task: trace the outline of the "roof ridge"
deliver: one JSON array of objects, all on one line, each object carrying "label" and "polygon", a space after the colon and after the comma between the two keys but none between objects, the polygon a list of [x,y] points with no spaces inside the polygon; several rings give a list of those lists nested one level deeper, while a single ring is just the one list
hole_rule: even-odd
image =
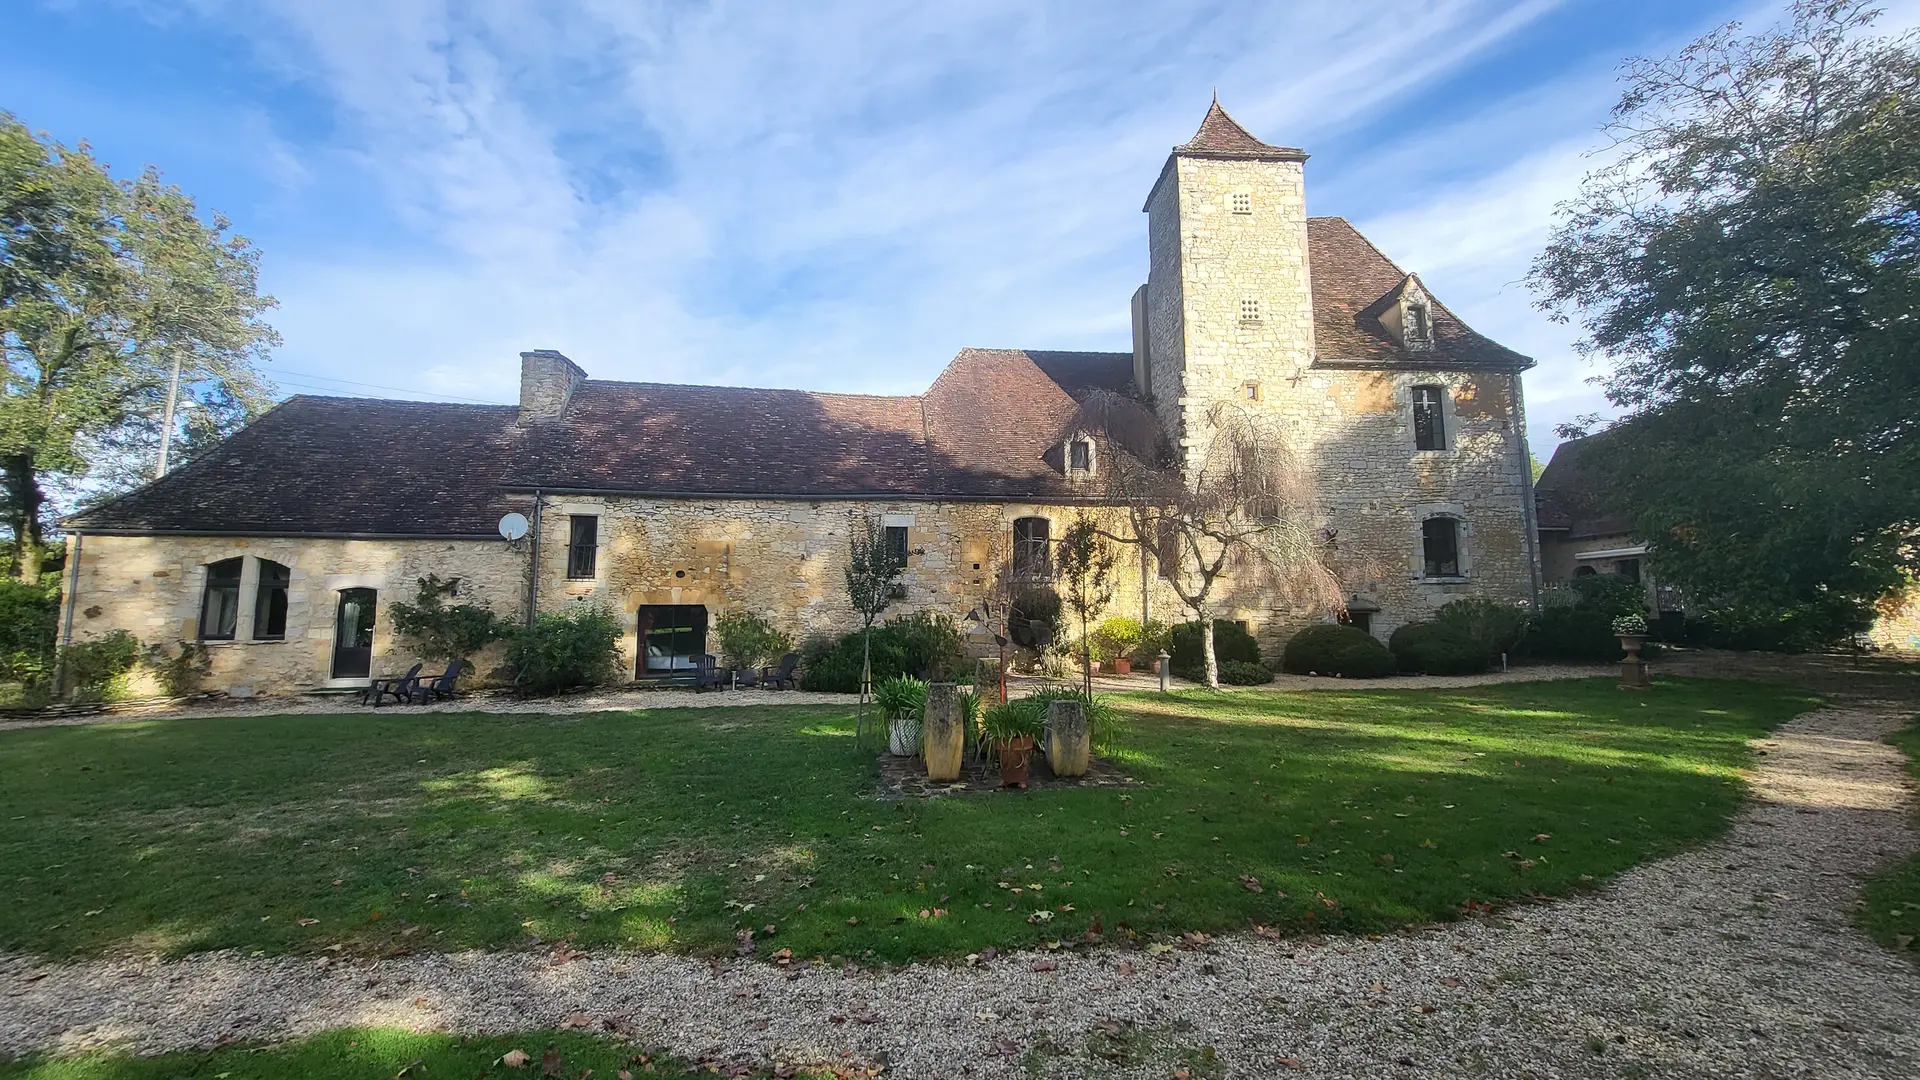
[{"label": "roof ridge", "polygon": [[587,379],[582,386],[655,387],[673,389],[712,390],[799,394],[823,397],[864,398],[893,401],[911,401],[923,397],[923,394],[886,394],[859,392],[833,391],[786,387],[758,387],[721,384],[683,383],[603,379]]}]

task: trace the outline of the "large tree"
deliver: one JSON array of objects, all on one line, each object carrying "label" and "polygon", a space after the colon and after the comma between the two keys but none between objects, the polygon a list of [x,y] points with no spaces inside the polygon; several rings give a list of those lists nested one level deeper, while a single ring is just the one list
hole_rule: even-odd
[{"label": "large tree", "polygon": [[1912,568],[1914,529],[1920,521],[1920,310],[1920,53],[1915,35],[1873,37],[1874,12],[1856,0],[1799,0],[1782,26],[1753,35],[1730,23],[1668,58],[1631,60],[1622,68],[1626,91],[1610,117],[1605,165],[1587,176],[1531,271],[1544,308],[1584,328],[1583,350],[1611,365],[1603,385],[1628,418],[1618,430],[1613,488],[1659,556],[1662,575],[1715,602],[1797,608],[1848,599],[1861,607]]},{"label": "large tree", "polygon": [[1289,449],[1283,430],[1271,419],[1227,403],[1216,405],[1202,418],[1193,453],[1183,460],[1168,440],[1161,423],[1144,404],[1119,394],[1100,392],[1089,395],[1078,412],[1077,427],[1098,436],[1104,499],[1125,509],[1130,533],[1104,533],[1112,541],[1151,545],[1162,579],[1199,623],[1207,685],[1219,686],[1213,627],[1228,583],[1298,609],[1339,608],[1341,593],[1318,508],[1311,468]]},{"label": "large tree", "polygon": [[[275,302],[258,291],[258,253],[217,214],[202,220],[192,200],[149,168],[135,179],[116,182],[85,144],[70,148],[34,134],[8,113],[0,112],[0,348],[6,360],[0,388],[0,501],[14,546],[14,575],[25,581],[38,577],[48,490],[109,492],[149,474],[163,436],[176,439],[181,457],[235,429],[268,401],[268,390],[253,367],[279,339],[262,318]],[[176,379],[184,408],[171,431],[162,428],[167,396]]]}]

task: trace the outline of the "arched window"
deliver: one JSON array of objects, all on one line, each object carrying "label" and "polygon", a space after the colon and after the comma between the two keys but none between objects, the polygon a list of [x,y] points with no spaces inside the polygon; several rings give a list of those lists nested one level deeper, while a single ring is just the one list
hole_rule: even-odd
[{"label": "arched window", "polygon": [[243,558],[235,557],[210,564],[205,569],[206,575],[199,626],[200,640],[233,640],[236,631]]},{"label": "arched window", "polygon": [[270,560],[260,559],[252,635],[254,640],[281,640],[285,638],[291,571],[289,567]]},{"label": "arched window", "polygon": [[1025,517],[1014,520],[1013,527],[1012,567],[1017,580],[1049,580],[1052,576],[1050,553],[1050,520],[1043,517]]},{"label": "arched window", "polygon": [[1595,576],[1597,572],[1596,568],[1591,565],[1584,564],[1576,567],[1573,577],[1580,577]]},{"label": "arched window", "polygon": [[1437,516],[1428,518],[1422,524],[1423,558],[1425,577],[1461,577],[1459,521],[1454,517]]}]

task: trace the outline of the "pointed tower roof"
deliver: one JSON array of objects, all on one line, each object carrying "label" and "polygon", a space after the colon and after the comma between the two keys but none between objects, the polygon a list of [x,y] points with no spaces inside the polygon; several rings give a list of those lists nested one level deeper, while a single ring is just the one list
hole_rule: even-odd
[{"label": "pointed tower roof", "polygon": [[1173,148],[1177,155],[1272,160],[1305,161],[1308,155],[1300,149],[1270,145],[1257,139],[1229,115],[1219,103],[1216,96],[1196,133],[1189,141]]}]

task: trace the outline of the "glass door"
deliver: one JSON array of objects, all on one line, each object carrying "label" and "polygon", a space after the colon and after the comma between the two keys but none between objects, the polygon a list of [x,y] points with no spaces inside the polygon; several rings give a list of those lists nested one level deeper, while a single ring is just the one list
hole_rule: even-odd
[{"label": "glass door", "polygon": [[339,596],[332,664],[332,677],[336,679],[352,679],[369,678],[371,669],[371,658],[377,606],[377,592],[366,587],[339,590]]},{"label": "glass door", "polygon": [[707,611],[702,605],[643,605],[638,610],[638,632],[641,643],[639,677],[656,677],[672,673],[692,671],[696,667],[698,657],[706,653]]}]

